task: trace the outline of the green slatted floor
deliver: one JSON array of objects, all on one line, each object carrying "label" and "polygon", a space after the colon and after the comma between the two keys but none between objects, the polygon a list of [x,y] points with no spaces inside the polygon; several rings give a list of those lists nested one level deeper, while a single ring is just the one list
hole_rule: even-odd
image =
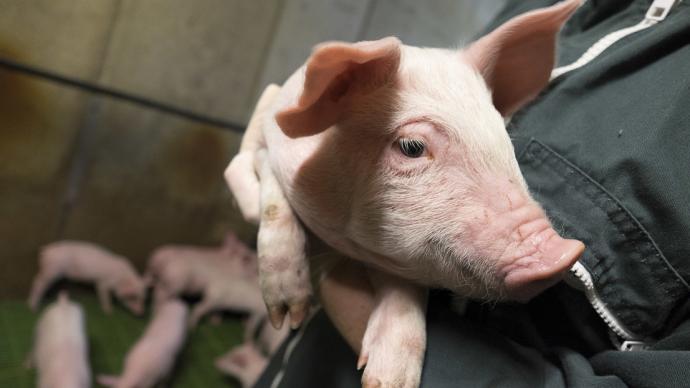
[{"label": "green slatted floor", "polygon": [[[213,365],[213,360],[233,346],[242,342],[242,325],[239,319],[225,319],[219,326],[204,322],[188,336],[186,345],[180,357],[170,385],[174,388],[187,388],[240,387],[235,381],[222,375]],[[70,292],[71,298],[81,304],[85,311],[90,350],[91,367],[94,374],[119,374],[125,354],[145,328],[148,319],[135,317],[116,304],[112,315],[108,316],[102,313],[95,296],[90,293],[78,293]],[[36,375],[34,371],[25,369],[24,362],[31,347],[34,327],[38,315],[31,312],[23,301],[0,301],[0,387],[15,388],[34,388]]]}]

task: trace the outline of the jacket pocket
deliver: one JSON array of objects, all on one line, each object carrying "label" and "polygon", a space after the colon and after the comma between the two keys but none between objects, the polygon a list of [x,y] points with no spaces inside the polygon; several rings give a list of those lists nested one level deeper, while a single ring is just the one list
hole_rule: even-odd
[{"label": "jacket pocket", "polygon": [[564,235],[582,240],[587,248],[580,261],[591,272],[597,292],[610,311],[633,333],[644,338],[653,337],[661,331],[672,311],[679,303],[687,298],[687,284],[669,263],[650,235],[624,204],[578,167],[548,146],[533,138],[528,140],[515,139],[520,166],[534,198],[541,203],[556,229]]}]

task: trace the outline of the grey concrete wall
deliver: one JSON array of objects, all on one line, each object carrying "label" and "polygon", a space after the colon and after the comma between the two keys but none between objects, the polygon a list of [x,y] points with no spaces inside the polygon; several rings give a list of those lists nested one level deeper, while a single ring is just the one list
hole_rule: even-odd
[{"label": "grey concrete wall", "polygon": [[[38,247],[52,240],[66,238],[91,240],[128,256],[141,267],[151,249],[166,242],[208,244],[218,242],[227,228],[237,230],[245,241],[252,241],[256,231],[242,221],[222,180],[222,170],[238,146],[240,135],[220,128],[0,69],[0,297],[23,297],[34,272]],[[194,0],[83,0],[61,1],[39,0],[0,0],[0,56],[96,84],[124,91],[206,115],[240,123],[247,121],[259,92],[270,82],[281,82],[306,59],[313,45],[324,40],[352,41],[397,35],[407,44],[443,47],[457,47],[471,38],[505,0]]]}]

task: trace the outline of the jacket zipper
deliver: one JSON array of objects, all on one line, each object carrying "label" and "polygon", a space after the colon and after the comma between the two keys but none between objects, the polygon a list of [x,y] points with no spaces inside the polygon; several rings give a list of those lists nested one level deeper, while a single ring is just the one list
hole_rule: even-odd
[{"label": "jacket zipper", "polygon": [[603,37],[588,49],[586,50],[584,54],[573,63],[553,69],[550,79],[552,80],[566,73],[586,65],[615,43],[624,38],[632,34],[650,27],[664,20],[674,6],[682,0],[654,0],[642,21],[635,25],[611,32]]},{"label": "jacket zipper", "polygon": [[643,350],[647,348],[647,344],[627,329],[609,309],[599,296],[595,288],[592,277],[588,270],[578,261],[571,267],[570,272],[579,282],[583,286],[586,297],[596,312],[602,319],[613,333],[624,341],[616,344],[620,350],[628,351],[635,350]]},{"label": "jacket zipper", "polygon": [[[674,6],[682,0],[654,0],[647,12],[644,19],[635,25],[612,32],[603,37],[582,54],[576,61],[568,65],[555,68],[551,74],[551,80],[586,65],[615,43],[627,36],[650,27],[664,20]],[[591,274],[580,262],[576,262],[569,271],[579,282],[583,286],[586,297],[597,313],[617,337],[611,341],[622,351],[646,350],[648,346],[642,339],[630,332],[608,308],[599,296],[595,288]],[[622,342],[617,340],[622,338]]]}]

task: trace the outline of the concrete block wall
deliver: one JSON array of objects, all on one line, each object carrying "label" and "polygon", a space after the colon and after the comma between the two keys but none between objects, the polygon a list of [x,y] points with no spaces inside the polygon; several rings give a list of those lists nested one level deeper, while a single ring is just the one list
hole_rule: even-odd
[{"label": "concrete block wall", "polygon": [[[35,269],[39,247],[56,239],[82,239],[96,242],[131,258],[141,269],[152,248],[165,243],[208,244],[219,242],[227,229],[236,230],[245,241],[253,242],[256,230],[242,221],[222,180],[222,171],[240,143],[239,133],[0,68],[0,298],[24,298]],[[245,123],[261,90],[270,82],[280,83],[305,60],[314,44],[326,40],[354,41],[396,35],[409,44],[452,48],[468,41],[502,5],[505,0],[482,1],[476,0],[357,0],[75,0],[67,2],[43,0],[0,0],[0,56],[87,82],[127,92],[206,115],[240,124]]]}]

